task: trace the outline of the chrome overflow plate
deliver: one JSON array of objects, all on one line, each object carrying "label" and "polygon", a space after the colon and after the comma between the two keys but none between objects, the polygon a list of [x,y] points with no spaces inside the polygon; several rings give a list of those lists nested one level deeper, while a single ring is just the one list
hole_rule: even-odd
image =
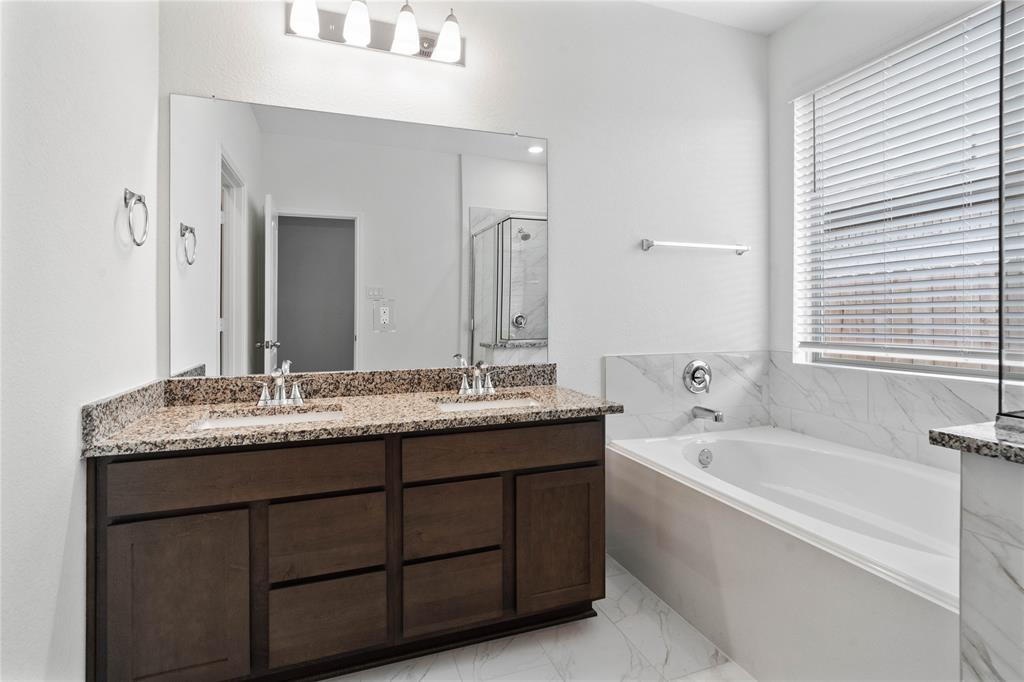
[{"label": "chrome overflow plate", "polygon": [[698,457],[698,461],[701,467],[705,469],[709,467],[712,462],[713,458],[713,454],[710,449],[704,448],[699,453]]},{"label": "chrome overflow plate", "polygon": [[696,394],[709,393],[712,376],[711,368],[705,361],[699,360],[692,360],[684,369],[682,378],[685,388],[690,392]]}]

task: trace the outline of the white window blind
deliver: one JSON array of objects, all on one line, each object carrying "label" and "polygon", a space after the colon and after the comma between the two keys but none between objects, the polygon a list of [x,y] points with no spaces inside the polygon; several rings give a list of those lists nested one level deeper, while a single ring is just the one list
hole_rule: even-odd
[{"label": "white window blind", "polygon": [[999,357],[999,187],[1000,9],[995,4],[795,101],[795,342],[803,359],[877,364],[926,369],[994,371]]}]

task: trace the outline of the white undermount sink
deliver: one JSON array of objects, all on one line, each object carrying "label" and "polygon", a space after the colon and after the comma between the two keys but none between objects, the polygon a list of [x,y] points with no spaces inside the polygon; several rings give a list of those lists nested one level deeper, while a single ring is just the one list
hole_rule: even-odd
[{"label": "white undermount sink", "polygon": [[511,398],[507,399],[479,400],[459,402],[438,402],[438,409],[442,412],[468,412],[492,409],[518,408],[525,407],[536,407],[540,405],[537,401],[531,398]]},{"label": "white undermount sink", "polygon": [[222,416],[208,417],[197,422],[192,426],[197,430],[204,430],[226,428],[238,428],[281,425],[339,420],[343,418],[343,411],[323,411],[319,412],[293,413],[239,416]]}]

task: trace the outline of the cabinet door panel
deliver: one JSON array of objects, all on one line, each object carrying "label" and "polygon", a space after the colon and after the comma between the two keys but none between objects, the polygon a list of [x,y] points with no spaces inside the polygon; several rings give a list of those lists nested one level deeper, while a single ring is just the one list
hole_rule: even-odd
[{"label": "cabinet door panel", "polygon": [[138,522],[108,528],[107,604],[108,608],[108,680],[170,680],[196,682],[231,678],[249,673],[249,586],[248,511],[240,510]]},{"label": "cabinet door panel", "polygon": [[604,488],[603,466],[519,476],[516,480],[516,527],[517,611],[521,613],[535,612],[602,598],[604,594]]}]

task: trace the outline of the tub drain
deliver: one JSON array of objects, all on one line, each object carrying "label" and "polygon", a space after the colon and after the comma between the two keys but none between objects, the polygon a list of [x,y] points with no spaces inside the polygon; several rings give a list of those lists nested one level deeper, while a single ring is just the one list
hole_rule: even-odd
[{"label": "tub drain", "polygon": [[698,461],[702,468],[708,468],[713,460],[713,453],[708,449],[706,448],[701,450],[698,456]]}]

